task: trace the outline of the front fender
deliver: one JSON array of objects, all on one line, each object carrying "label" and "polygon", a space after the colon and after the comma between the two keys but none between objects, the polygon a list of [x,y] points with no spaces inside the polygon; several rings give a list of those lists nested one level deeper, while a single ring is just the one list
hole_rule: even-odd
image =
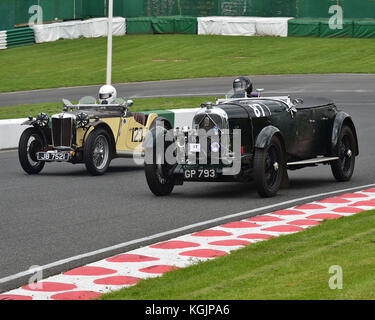
[{"label": "front fender", "polygon": [[167,131],[164,127],[157,126],[153,126],[147,133],[145,138],[141,146],[147,149],[151,149],[155,146],[157,141],[160,139],[163,139],[159,141],[165,141],[164,137],[166,137],[168,133],[168,129]]},{"label": "front fender", "polygon": [[22,125],[32,126],[30,125],[35,126],[36,122],[37,123],[36,119],[29,119],[25,121],[20,124]]},{"label": "front fender", "polygon": [[333,125],[332,129],[331,146],[331,151],[333,155],[337,155],[338,153],[338,142],[341,131],[343,125],[348,125],[351,129],[353,133],[354,137],[356,141],[356,146],[355,155],[358,156],[359,154],[358,140],[356,130],[352,119],[350,115],[342,111],[340,111],[336,116]]},{"label": "front fender", "polygon": [[261,130],[256,139],[255,146],[257,148],[263,149],[267,147],[269,145],[272,138],[275,134],[281,135],[279,136],[282,137],[281,133],[279,129],[271,125],[269,125]]}]

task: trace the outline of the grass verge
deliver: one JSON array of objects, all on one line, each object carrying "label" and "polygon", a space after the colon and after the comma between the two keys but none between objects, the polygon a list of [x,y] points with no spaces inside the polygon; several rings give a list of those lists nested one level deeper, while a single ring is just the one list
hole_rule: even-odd
[{"label": "grass verge", "polygon": [[[211,101],[215,101],[218,97],[169,97],[167,98],[138,98],[134,100],[135,104],[130,109],[132,112],[141,111],[164,110],[169,109],[194,108],[199,107],[202,102]],[[62,103],[45,103],[43,104],[34,104],[14,106],[4,107],[0,107],[0,120],[5,119],[27,118],[29,116],[37,116],[41,111],[51,115],[62,111]]]},{"label": "grass verge", "polygon": [[[221,299],[225,300],[280,299],[375,299],[375,211],[368,211],[349,217],[326,221],[316,227],[297,233],[280,237],[265,241],[252,244],[245,248],[233,252],[229,255],[182,269],[167,273],[161,277],[141,281],[133,287],[103,295],[101,299],[128,300],[132,299],[143,300],[164,300],[168,299],[179,300],[192,300],[196,299],[209,300]],[[328,283],[333,274],[329,274],[329,268],[334,265],[342,266],[343,274],[343,289],[331,290]]]},{"label": "grass verge", "polygon": [[[153,80],[189,78],[264,74],[321,73],[375,73],[375,61],[373,57],[375,46],[373,39],[325,38],[238,37],[183,35],[129,35],[121,37],[115,37],[113,45],[113,83]],[[16,48],[0,51],[0,58],[2,73],[0,80],[0,91],[4,92],[35,89],[96,84],[105,83],[106,69],[106,38],[96,38],[94,39],[62,40],[54,42]]]}]

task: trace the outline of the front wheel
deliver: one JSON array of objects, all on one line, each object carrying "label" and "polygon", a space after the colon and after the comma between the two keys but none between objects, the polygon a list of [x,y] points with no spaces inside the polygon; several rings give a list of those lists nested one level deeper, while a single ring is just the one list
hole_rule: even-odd
[{"label": "front wheel", "polygon": [[254,177],[256,188],[260,196],[265,197],[271,197],[275,196],[280,188],[285,168],[284,163],[284,158],[281,144],[279,139],[275,136],[271,140],[270,144],[266,148],[262,149],[256,149],[254,159]]},{"label": "front wheel", "polygon": [[91,174],[95,176],[104,174],[107,170],[110,164],[111,160],[111,148],[110,139],[109,135],[106,130],[102,129],[94,129],[90,134],[86,142],[84,149],[84,161],[87,169]]},{"label": "front wheel", "polygon": [[339,137],[338,146],[338,155],[339,159],[331,163],[331,168],[332,172],[336,180],[342,182],[350,180],[353,174],[355,165],[355,151],[357,147],[355,138],[351,128],[347,126],[343,126]]},{"label": "front wheel", "polygon": [[159,196],[166,196],[170,194],[173,190],[175,185],[173,176],[171,172],[172,166],[168,164],[163,154],[167,148],[169,144],[165,144],[164,149],[156,145],[156,140],[158,139],[153,139],[153,146],[146,149],[145,165],[145,174],[148,186],[154,195]]},{"label": "front wheel", "polygon": [[25,172],[29,174],[37,174],[41,172],[45,165],[45,161],[37,161],[37,153],[42,151],[44,143],[43,142],[43,138],[41,134],[38,129],[33,127],[25,130],[22,134],[20,138],[18,150],[19,160],[22,167]]}]

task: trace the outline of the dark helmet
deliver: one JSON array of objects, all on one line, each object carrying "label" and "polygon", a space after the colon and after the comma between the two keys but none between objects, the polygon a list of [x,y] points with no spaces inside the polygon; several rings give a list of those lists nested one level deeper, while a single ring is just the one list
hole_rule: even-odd
[{"label": "dark helmet", "polygon": [[251,81],[248,77],[239,77],[235,79],[233,83],[233,88],[235,93],[237,92],[244,91],[246,92],[248,97],[250,97],[253,90],[253,85]]}]

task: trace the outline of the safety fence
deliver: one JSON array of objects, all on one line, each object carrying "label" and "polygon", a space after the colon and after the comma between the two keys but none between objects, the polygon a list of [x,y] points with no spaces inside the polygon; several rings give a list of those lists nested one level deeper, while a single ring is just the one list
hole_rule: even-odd
[{"label": "safety fence", "polygon": [[[114,0],[114,15],[127,18],[136,17],[187,16],[203,17],[208,16],[276,17],[317,18],[330,18],[329,9],[331,5],[338,5],[343,8],[344,17],[351,19],[375,18],[375,0],[369,0],[252,0]],[[108,0],[0,0],[0,30],[10,29],[20,25],[26,26],[30,19],[35,13],[35,6],[40,6],[43,11],[43,22],[83,19],[103,17],[107,15]]]},{"label": "safety fence", "polygon": [[4,31],[0,31],[0,49],[4,49],[33,44],[35,43],[35,38],[34,31],[32,28],[28,27],[25,27],[21,28],[17,28]]}]

